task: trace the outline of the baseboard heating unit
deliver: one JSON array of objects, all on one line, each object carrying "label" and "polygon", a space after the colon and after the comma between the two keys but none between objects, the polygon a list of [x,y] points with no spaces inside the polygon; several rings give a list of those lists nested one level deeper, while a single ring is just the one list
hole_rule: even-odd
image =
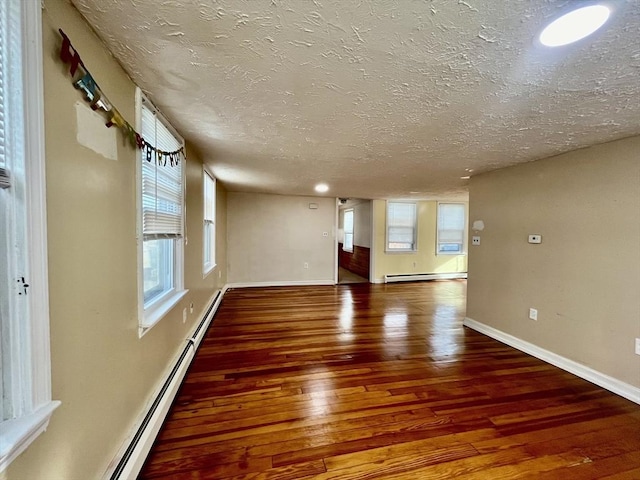
[{"label": "baseboard heating unit", "polygon": [[461,272],[459,273],[431,273],[409,274],[400,274],[384,275],[384,283],[400,282],[407,281],[434,280],[457,279],[467,279],[467,272]]},{"label": "baseboard heating unit", "polygon": [[163,383],[157,392],[143,418],[138,423],[134,433],[114,461],[103,478],[111,480],[135,480],[139,473],[177,393],[182,381],[200,343],[206,332],[222,300],[222,292],[218,291],[200,322],[186,342],[184,347]]}]

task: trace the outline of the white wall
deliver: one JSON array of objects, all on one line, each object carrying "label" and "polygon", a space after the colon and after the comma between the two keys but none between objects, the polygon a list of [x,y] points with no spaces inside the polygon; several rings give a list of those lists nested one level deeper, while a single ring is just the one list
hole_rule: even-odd
[{"label": "white wall", "polygon": [[[335,267],[335,225],[336,207],[334,198],[292,196],[232,192],[228,193],[228,280],[230,284],[259,284],[334,283]],[[309,209],[309,203],[317,203],[318,209]],[[306,262],[309,268],[303,268]]]}]

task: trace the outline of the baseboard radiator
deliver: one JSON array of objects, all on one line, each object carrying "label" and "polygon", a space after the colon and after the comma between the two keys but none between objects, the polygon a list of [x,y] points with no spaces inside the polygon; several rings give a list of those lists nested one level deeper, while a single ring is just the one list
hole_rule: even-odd
[{"label": "baseboard radiator", "polygon": [[384,283],[400,282],[407,281],[435,280],[454,279],[467,279],[467,272],[461,272],[459,273],[429,273],[407,274],[400,274],[384,275]]},{"label": "baseboard radiator", "polygon": [[177,360],[153,400],[130,440],[126,445],[122,453],[118,456],[119,460],[116,465],[108,470],[104,479],[115,480],[135,480],[140,471],[176,395],[188,368],[222,300],[222,292],[218,291],[200,322],[191,336],[186,341],[186,345],[179,355]]}]

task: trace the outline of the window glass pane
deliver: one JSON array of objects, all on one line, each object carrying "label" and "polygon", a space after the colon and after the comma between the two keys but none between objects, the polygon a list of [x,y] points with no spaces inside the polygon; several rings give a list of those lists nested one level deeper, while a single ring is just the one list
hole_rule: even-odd
[{"label": "window glass pane", "polygon": [[351,233],[346,233],[345,231],[344,238],[343,249],[347,251],[353,251],[353,234]]},{"label": "window glass pane", "polygon": [[[152,156],[151,161],[147,161],[146,151],[142,151],[141,188],[143,247],[143,299],[145,308],[168,292],[181,287],[181,273],[175,271],[177,265],[181,265],[181,258],[180,238],[183,234],[183,213],[184,203],[183,164],[182,160],[172,166],[168,159]],[[182,142],[148,100],[143,97],[141,107],[141,134],[156,150],[170,152],[178,150],[182,147]]]},{"label": "window glass pane", "polygon": [[213,230],[213,225],[211,222],[205,221],[204,226],[204,265],[207,266],[213,263],[212,252],[211,246],[213,235],[212,236]]},{"label": "window glass pane", "polygon": [[30,378],[29,348],[24,339],[29,338],[31,321],[28,301],[26,295],[18,295],[19,289],[15,281],[27,276],[25,283],[29,283],[28,245],[31,238],[27,229],[28,211],[26,186],[28,182],[26,174],[27,159],[25,153],[25,142],[30,134],[25,128],[25,116],[23,78],[23,51],[20,1],[0,0],[0,7],[0,248],[0,355],[0,420],[10,420],[30,413],[31,407],[30,392],[24,381],[24,377]]},{"label": "window glass pane", "polygon": [[215,179],[205,171],[203,188],[204,192],[204,217],[203,240],[203,264],[205,269],[205,273],[214,266],[215,262]]},{"label": "window glass pane", "polygon": [[353,209],[349,209],[344,211],[344,215],[343,226],[344,231],[343,250],[348,251],[353,251],[354,225],[354,213]]},{"label": "window glass pane", "polygon": [[354,214],[353,210],[346,210],[344,213],[344,228],[345,232],[353,233],[353,224]]},{"label": "window glass pane", "polygon": [[171,239],[157,239],[153,240],[144,240],[143,245],[144,290],[144,303],[146,304],[173,288],[174,245],[175,240]]}]

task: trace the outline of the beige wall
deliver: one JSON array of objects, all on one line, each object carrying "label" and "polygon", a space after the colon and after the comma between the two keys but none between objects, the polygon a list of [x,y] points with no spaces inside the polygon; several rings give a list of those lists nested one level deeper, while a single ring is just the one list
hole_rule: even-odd
[{"label": "beige wall", "polygon": [[[634,338],[640,337],[640,208],[640,136],[584,149],[548,159],[473,177],[470,186],[471,221],[481,219],[485,224],[480,246],[471,247],[468,277],[468,317],[635,386],[640,387],[640,357],[634,354]],[[542,243],[538,245],[527,244],[527,235],[542,234]],[[527,319],[529,307],[538,308],[538,322]]]},{"label": "beige wall", "polygon": [[[45,93],[45,114],[52,381],[52,397],[63,402],[54,414],[48,429],[6,470],[6,478],[13,480],[32,479],[86,480],[100,478],[124,440],[189,333],[194,327],[215,289],[227,280],[216,273],[202,279],[202,165],[197,155],[189,150],[186,172],[188,244],[185,248],[185,284],[190,291],[180,304],[142,338],[138,338],[137,298],[136,195],[136,173],[137,152],[117,134],[117,159],[111,160],[78,143],[75,103],[83,97],[73,88],[67,69],[58,59],[60,39],[57,29],[62,27],[82,56],[83,60],[109,99],[130,122],[134,122],[134,86],[73,8],[65,0],[46,0],[43,16]],[[219,251],[224,252],[225,192],[219,191]],[[182,311],[192,301],[195,309],[183,325]],[[94,135],[110,135],[107,127],[95,130]]]},{"label": "beige wall", "polygon": [[385,275],[398,274],[441,273],[458,273],[467,271],[467,255],[436,255],[437,213],[437,201],[417,201],[418,213],[417,252],[407,253],[389,253],[385,252],[386,242],[386,208],[387,202],[383,200],[373,200],[374,234],[374,247],[372,253],[374,257],[374,281],[382,281]]},{"label": "beige wall", "polygon": [[[328,198],[228,192],[228,280],[230,284],[289,283],[334,283],[336,255],[335,242],[336,203],[334,198]],[[309,203],[318,203],[318,209],[309,209]],[[305,261],[310,267],[304,268]]]}]

